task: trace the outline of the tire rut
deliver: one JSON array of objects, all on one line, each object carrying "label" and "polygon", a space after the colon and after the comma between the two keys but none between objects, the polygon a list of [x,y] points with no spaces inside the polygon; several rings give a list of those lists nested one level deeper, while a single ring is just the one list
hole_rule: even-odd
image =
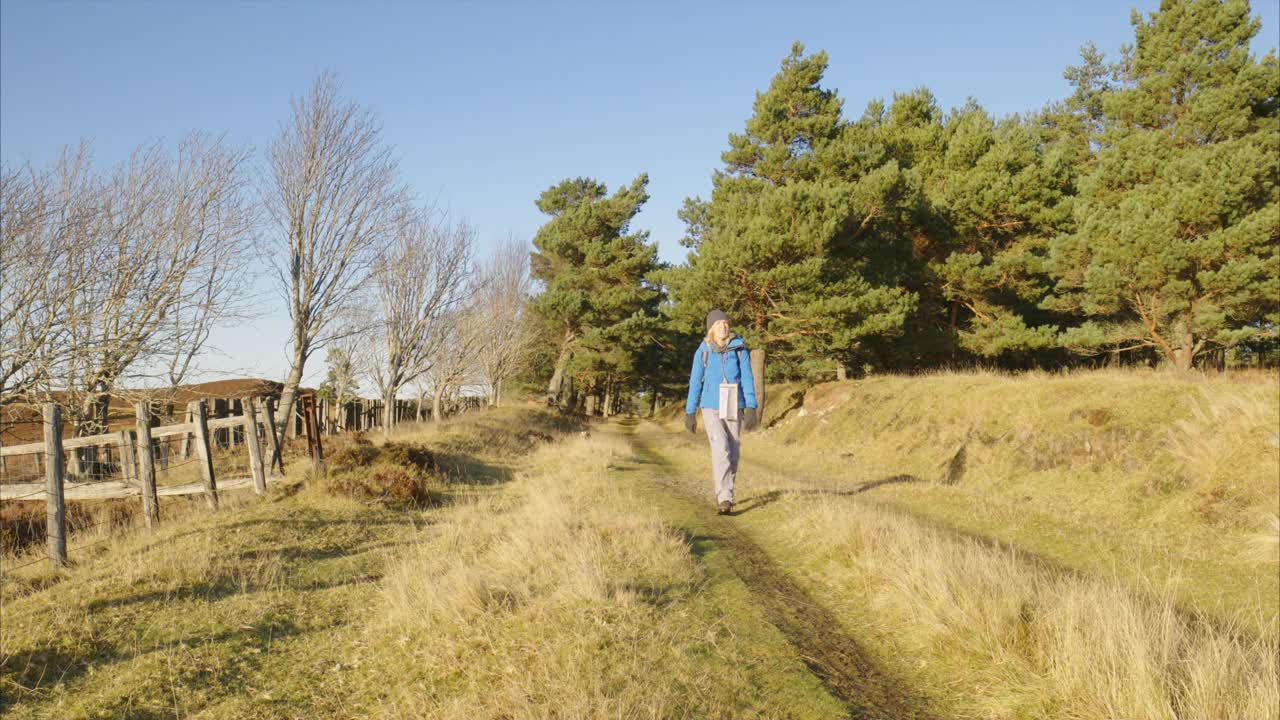
[{"label": "tire rut", "polygon": [[[928,704],[924,696],[905,686],[873,663],[858,641],[844,630],[836,616],[789,577],[758,544],[732,525],[732,519],[719,518],[705,502],[698,502],[669,478],[658,483],[668,495],[690,506],[702,526],[714,532],[699,532],[701,528],[685,527],[684,531],[697,540],[719,543],[731,560],[728,564],[754,595],[769,622],[779,630],[796,651],[802,660],[833,696],[846,705],[851,717],[869,720],[930,720],[939,717],[926,709]],[[629,437],[639,456],[653,465],[670,467],[669,463],[634,432],[634,427],[626,427]]]}]

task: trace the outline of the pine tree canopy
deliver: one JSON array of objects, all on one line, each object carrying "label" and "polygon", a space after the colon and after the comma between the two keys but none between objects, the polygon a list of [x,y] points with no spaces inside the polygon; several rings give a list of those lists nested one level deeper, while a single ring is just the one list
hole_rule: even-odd
[{"label": "pine tree canopy", "polygon": [[1063,343],[1082,352],[1152,347],[1178,368],[1189,369],[1196,358],[1209,350],[1276,333],[1276,298],[1280,296],[1280,172],[1276,165],[1280,152],[1280,69],[1274,51],[1260,60],[1249,54],[1248,44],[1260,25],[1249,17],[1247,2],[1165,1],[1157,14],[1132,17],[1137,41],[1115,69],[1119,86],[1103,98],[1102,134],[1094,168],[1082,182],[1074,217],[1074,231],[1055,238],[1051,253],[1057,291],[1045,307],[1082,314],[1088,321],[1063,333]]},{"label": "pine tree canopy", "polygon": [[550,217],[535,239],[534,274],[546,287],[535,303],[545,322],[565,339],[555,366],[590,384],[628,382],[666,393],[683,381],[688,359],[679,356],[702,335],[705,314],[714,307],[727,312],[761,366],[757,380],[840,375],[847,369],[900,371],[978,363],[1010,368],[1065,367],[1104,361],[1164,364],[1180,369],[1280,357],[1280,66],[1275,49],[1260,57],[1249,50],[1261,28],[1245,0],[1162,0],[1159,11],[1131,16],[1135,40],[1114,63],[1090,43],[1081,48],[1079,64],[1064,69],[1071,94],[1036,110],[997,118],[973,99],[946,111],[926,86],[867,101],[857,118],[846,118],[840,93],[823,84],[830,57],[795,43],[754,103],[741,131],[730,133],[708,198],[687,197],[678,214],[685,225],[686,262],[662,268],[646,233],[628,229],[647,197],[645,176],[613,193],[591,178],[568,179],[542,193],[537,206]]}]

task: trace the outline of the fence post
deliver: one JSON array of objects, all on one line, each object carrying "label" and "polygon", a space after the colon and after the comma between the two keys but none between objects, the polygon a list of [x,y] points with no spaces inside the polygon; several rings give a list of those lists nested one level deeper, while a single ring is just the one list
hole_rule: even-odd
[{"label": "fence post", "polygon": [[125,482],[136,480],[138,476],[134,448],[133,432],[126,429],[118,432],[117,444],[120,456],[119,461],[122,478]]},{"label": "fence post", "polygon": [[266,483],[261,451],[257,431],[257,422],[256,403],[253,397],[246,397],[241,400],[241,404],[244,420],[243,428],[245,443],[249,453],[250,465],[254,482],[255,493],[260,495],[266,493]]},{"label": "fence post", "polygon": [[152,444],[150,404],[143,401],[135,404],[136,427],[136,456],[141,484],[145,525],[149,531],[159,524],[159,512]]},{"label": "fence post", "polygon": [[194,417],[196,450],[204,483],[206,500],[210,510],[217,510],[219,505],[215,479],[207,420],[208,409],[206,399],[193,402],[189,406],[191,413]]},{"label": "fence post", "polygon": [[[193,433],[184,433],[182,436],[180,458],[185,461],[190,457],[192,440],[194,436]],[[184,424],[192,424],[195,422],[192,407],[193,403],[188,403],[187,409],[184,416]]]},{"label": "fence post", "polygon": [[284,473],[280,437],[282,430],[278,428],[275,422],[275,397],[267,396],[264,400],[263,407],[266,432],[269,444],[268,448],[271,453],[271,459],[268,470],[273,477],[283,477]]},{"label": "fence post", "polygon": [[46,460],[45,465],[47,504],[47,524],[46,529],[49,559],[55,568],[64,566],[67,560],[66,545],[66,525],[64,491],[65,470],[62,441],[61,407],[54,403],[47,403],[44,407],[44,439]]},{"label": "fence post", "polygon": [[316,403],[314,395],[305,395],[300,398],[301,402],[300,407],[302,411],[308,445],[313,463],[313,471],[318,473],[323,471],[323,458],[321,440],[318,431],[316,413]]}]

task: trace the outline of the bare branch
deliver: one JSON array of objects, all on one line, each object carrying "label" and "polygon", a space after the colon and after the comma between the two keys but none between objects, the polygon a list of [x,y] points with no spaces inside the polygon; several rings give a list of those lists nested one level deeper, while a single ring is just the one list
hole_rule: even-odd
[{"label": "bare branch", "polygon": [[293,115],[269,150],[271,173],[266,206],[276,228],[275,251],[270,254],[280,292],[284,295],[292,324],[290,369],[281,398],[281,419],[290,417],[294,400],[309,355],[334,338],[335,317],[367,281],[388,240],[393,236],[398,208],[403,204],[404,191],[399,183],[397,165],[374,117],[354,103],[341,100],[335,75],[325,73],[318,78],[305,98],[292,100]]}]

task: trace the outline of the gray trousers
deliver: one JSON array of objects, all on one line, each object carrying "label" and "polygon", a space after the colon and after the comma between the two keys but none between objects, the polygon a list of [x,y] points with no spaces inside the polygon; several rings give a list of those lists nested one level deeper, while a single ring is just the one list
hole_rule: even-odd
[{"label": "gray trousers", "polygon": [[724,501],[733,502],[734,496],[734,486],[739,460],[741,419],[730,421],[720,419],[717,409],[703,408],[702,413],[705,428],[710,444],[713,483],[717,504]]}]

